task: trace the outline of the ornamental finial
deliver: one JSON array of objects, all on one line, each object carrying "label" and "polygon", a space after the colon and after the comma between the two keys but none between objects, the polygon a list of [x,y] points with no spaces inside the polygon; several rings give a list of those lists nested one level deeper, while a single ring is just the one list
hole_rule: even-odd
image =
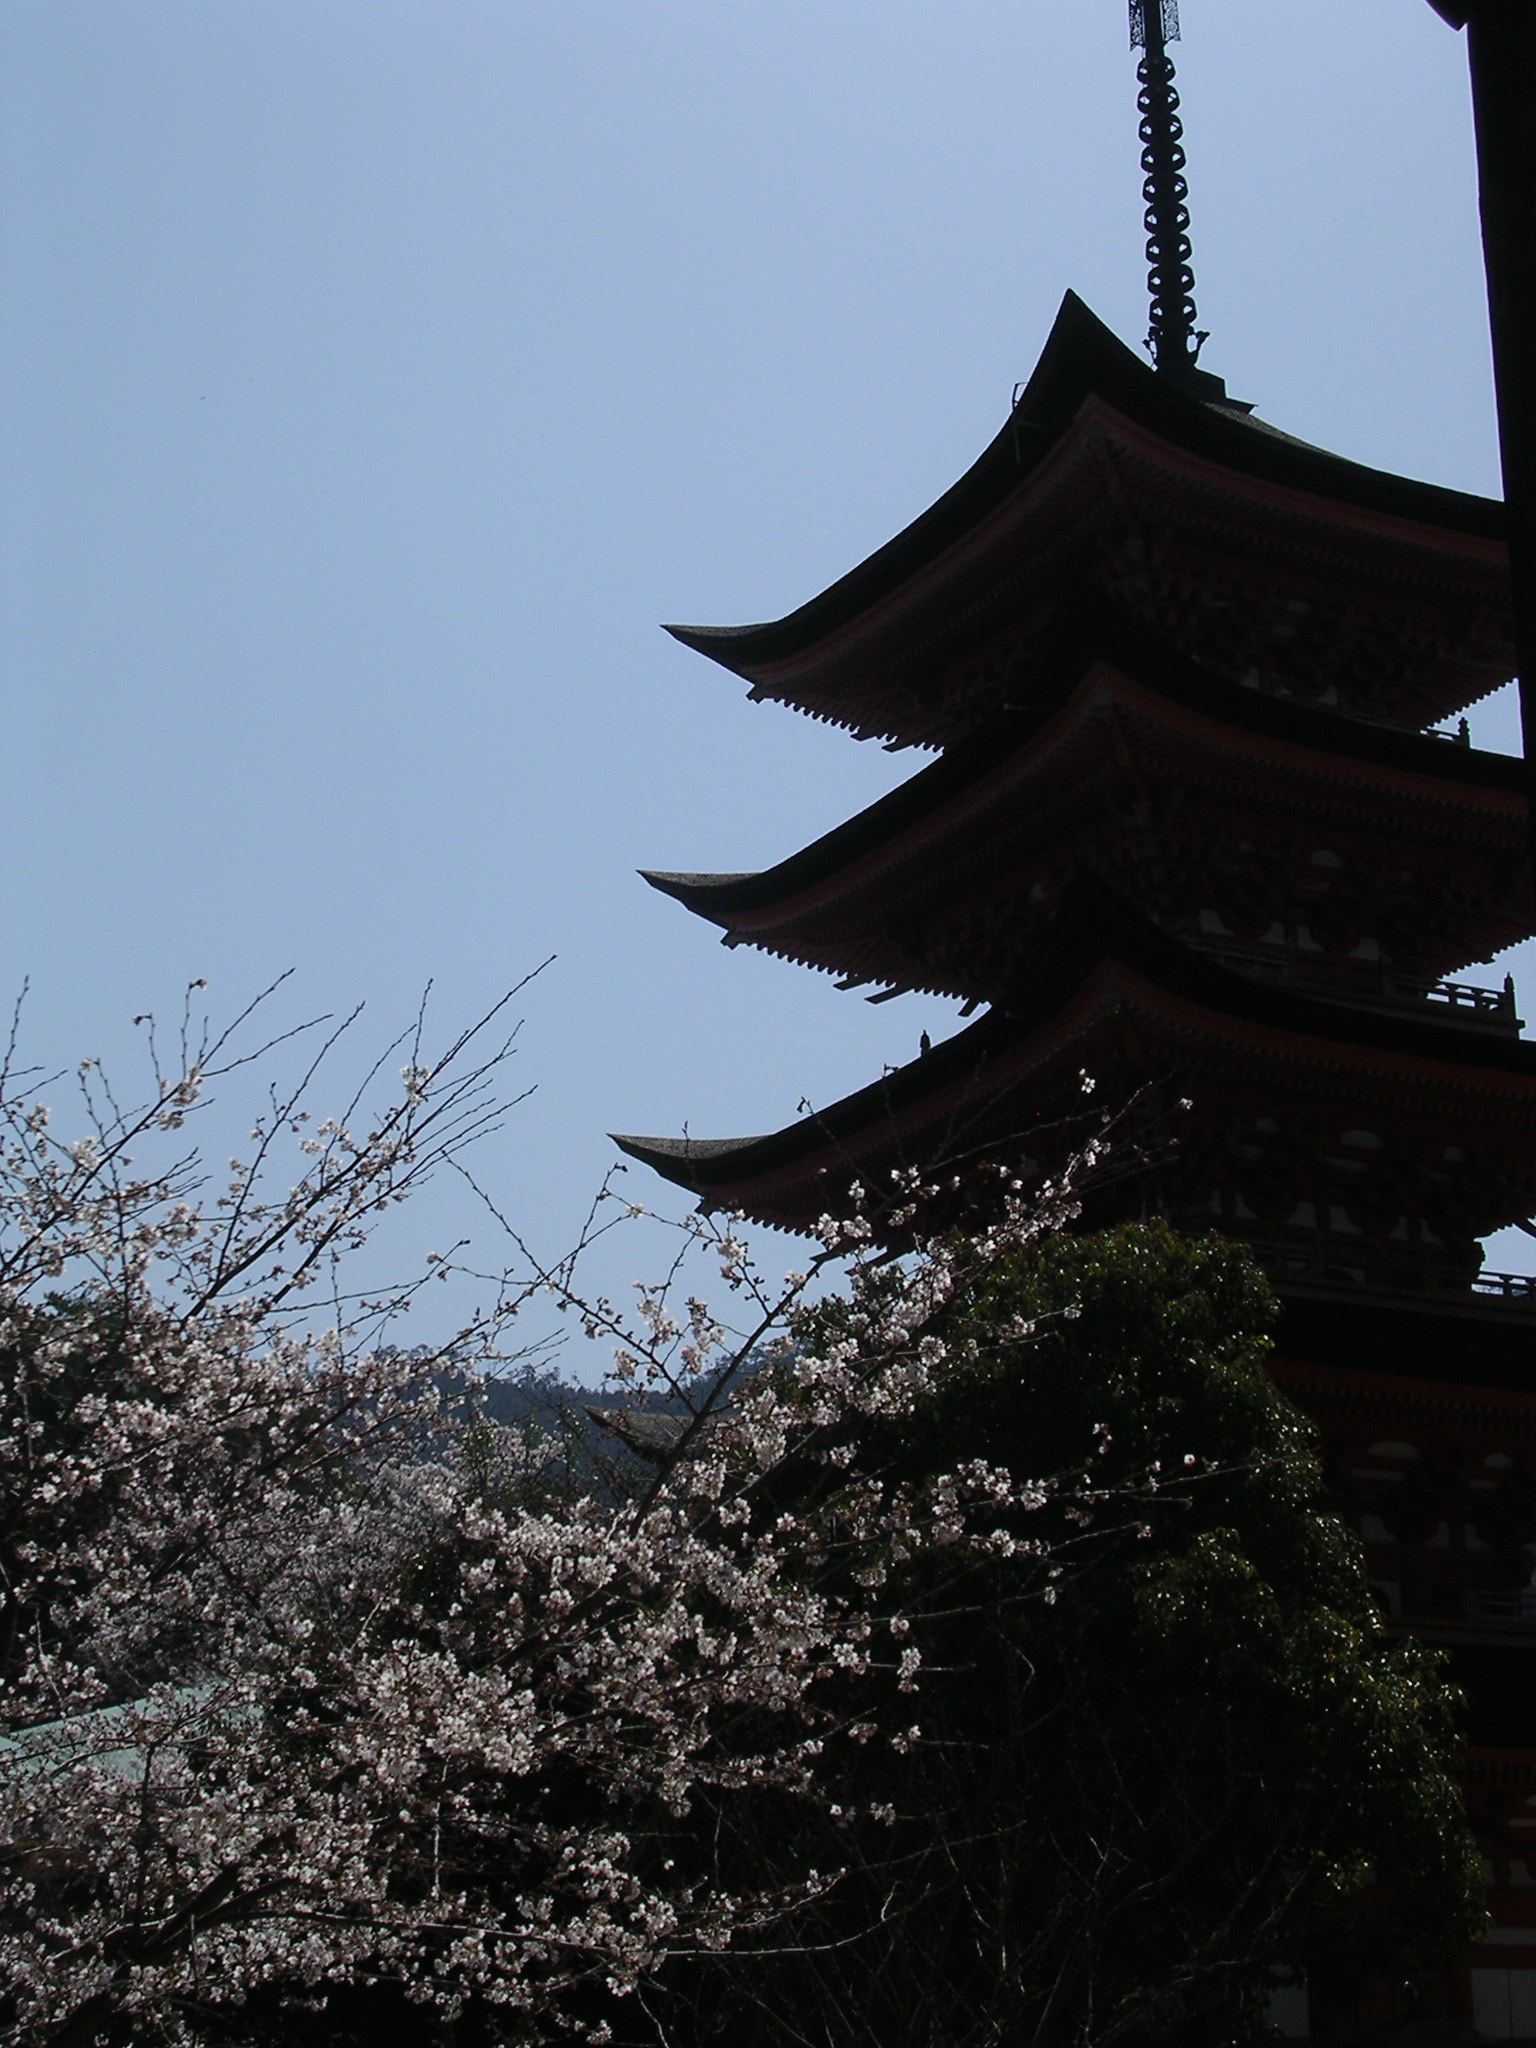
[{"label": "ornamental finial", "polygon": [[1145,52],[1138,69],[1140,122],[1151,315],[1148,347],[1158,372],[1189,386],[1206,381],[1195,367],[1207,334],[1197,330],[1185,156],[1174,67],[1165,47],[1180,37],[1178,0],[1130,0],[1131,44]]}]

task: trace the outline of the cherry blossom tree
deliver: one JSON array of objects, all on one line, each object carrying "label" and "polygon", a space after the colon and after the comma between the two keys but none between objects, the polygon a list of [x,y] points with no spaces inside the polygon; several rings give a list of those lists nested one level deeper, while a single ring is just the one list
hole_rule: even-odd
[{"label": "cherry blossom tree", "polygon": [[[185,1019],[169,1054],[148,1029],[154,1088],[132,1109],[87,1062],[63,1114],[11,1044],[0,1081],[0,2030],[14,2043],[291,2040],[308,2015],[328,2040],[385,2008],[498,2041],[604,2036],[627,1997],[670,1961],[756,1939],[838,1885],[839,1869],[802,1859],[762,1880],[724,1870],[710,1825],[767,1794],[809,1812],[837,1807],[847,1754],[921,1745],[922,1662],[893,1591],[918,1559],[1009,1558],[1043,1599],[1071,1566],[1072,1530],[1137,1517],[1156,1474],[1102,1478],[1096,1451],[1070,1470],[1026,1475],[989,1456],[922,1470],[874,1451],[957,1365],[950,1307],[1072,1213],[1073,1171],[1033,1194],[1002,1184],[985,1230],[928,1238],[915,1180],[881,1193],[910,1249],[892,1261],[865,1221],[826,1220],[807,1272],[770,1285],[728,1219],[687,1218],[668,1275],[629,1311],[582,1296],[573,1260],[541,1265],[517,1238],[484,1308],[429,1353],[390,1342],[432,1266],[402,1286],[368,1289],[350,1278],[376,1224],[434,1172],[455,1171],[478,1193],[465,1154],[503,1127],[510,1048],[506,1005],[435,1053],[422,1018],[327,1118],[310,1109],[348,1027],[261,1038],[259,1007],[222,1035]],[[465,1390],[514,1353],[515,1318],[540,1293],[612,1345],[621,1405],[652,1424],[646,1458],[570,1459],[557,1432],[493,1426]],[[301,1066],[252,1123],[247,1156],[212,1178],[192,1138],[216,1091],[282,1049]],[[584,1244],[626,1209],[605,1189]],[[702,1257],[727,1310],[713,1311],[694,1275]],[[836,1273],[838,1312],[817,1299]]]}]

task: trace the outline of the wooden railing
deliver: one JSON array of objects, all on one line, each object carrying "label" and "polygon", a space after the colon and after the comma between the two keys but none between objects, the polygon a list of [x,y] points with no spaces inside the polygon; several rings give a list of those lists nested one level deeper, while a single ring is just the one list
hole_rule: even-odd
[{"label": "wooden railing", "polygon": [[1521,1020],[1517,1017],[1515,991],[1512,977],[1506,977],[1505,986],[1499,990],[1447,981],[1423,985],[1420,998],[1432,1004],[1438,1003],[1457,1010],[1470,1010],[1482,1017],[1495,1018],[1512,1030],[1519,1031]]},{"label": "wooden railing", "polygon": [[1341,1244],[1337,1249],[1280,1240],[1243,1239],[1272,1280],[1331,1289],[1451,1302],[1499,1304],[1536,1315],[1536,1275],[1498,1272],[1485,1269],[1472,1276],[1464,1269],[1446,1268],[1407,1254],[1383,1253],[1384,1248]]},{"label": "wooden railing", "polygon": [[1525,1627],[1536,1626],[1536,1586],[1517,1590],[1472,1589],[1467,1597],[1471,1618],[1476,1621]]},{"label": "wooden railing", "polygon": [[1396,973],[1382,963],[1347,960],[1285,946],[1252,945],[1191,931],[1186,940],[1236,972],[1260,980],[1360,1006],[1378,1008],[1402,1014],[1418,1011],[1453,1016],[1459,1024],[1485,1027],[1516,1036],[1521,1029],[1513,978],[1507,976],[1501,989],[1447,980],[1432,983]]},{"label": "wooden railing", "polygon": [[1484,1270],[1471,1281],[1471,1290],[1474,1294],[1524,1302],[1536,1302],[1536,1275],[1527,1275],[1492,1272]]}]

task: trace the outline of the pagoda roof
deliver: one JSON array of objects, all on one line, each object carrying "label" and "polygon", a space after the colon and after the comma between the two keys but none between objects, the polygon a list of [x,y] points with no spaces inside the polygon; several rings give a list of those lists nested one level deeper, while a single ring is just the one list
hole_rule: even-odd
[{"label": "pagoda roof", "polygon": [[1152,519],[1120,517],[1127,527],[1188,519],[1218,546],[1238,522],[1248,567],[1270,554],[1283,557],[1292,572],[1423,599],[1428,592],[1471,609],[1482,644],[1452,658],[1439,717],[1485,693],[1513,673],[1503,503],[1374,470],[1285,435],[1235,404],[1198,397],[1159,377],[1069,292],[1039,362],[1001,431],[963,478],[900,534],[816,597],[778,621],[741,627],[669,626],[672,635],[751,682],[754,696],[776,698],[866,736],[883,735],[899,744],[946,744],[974,722],[941,673],[1005,622],[1054,599],[1063,579],[1081,569],[1086,518],[1128,484],[1106,474],[1106,447],[1128,458],[1132,494],[1142,488],[1160,508]]},{"label": "pagoda roof", "polygon": [[965,919],[984,898],[1002,899],[1013,926],[1028,925],[1019,882],[1059,864],[1079,810],[1101,815],[1109,807],[1099,766],[1142,787],[1162,779],[1218,791],[1258,816],[1284,811],[1288,829],[1304,817],[1407,839],[1410,827],[1436,847],[1460,844],[1496,861],[1510,880],[1508,905],[1463,912],[1468,959],[1484,957],[1527,936],[1531,928],[1524,874],[1527,796],[1523,762],[1435,737],[1369,723],[1240,687],[1192,663],[1092,596],[1064,607],[1004,707],[897,789],[787,859],[760,873],[708,875],[643,871],[648,882],[742,942],[840,974],[967,996],[980,994],[960,954],[926,957],[913,937],[925,918]]},{"label": "pagoda roof", "polygon": [[1248,1089],[1335,1093],[1353,1123],[1384,1098],[1408,1105],[1421,1126],[1430,1119],[1436,1099],[1455,1104],[1458,1123],[1484,1116],[1525,1159],[1536,1160],[1536,1045],[1431,1019],[1371,1012],[1252,982],[1173,940],[1096,881],[1082,880],[1061,908],[1050,948],[1010,1001],[879,1081],[775,1133],[736,1140],[614,1136],[623,1151],[714,1206],[730,1207],[782,1227],[804,1231],[847,1202],[851,1182],[879,1186],[891,1170],[906,1166],[941,1176],[975,1160],[1017,1151],[1066,1116],[1082,1115],[1078,1076],[1086,1070],[1108,1086],[1177,1069],[1186,1088],[1190,1075],[1237,1074]]}]

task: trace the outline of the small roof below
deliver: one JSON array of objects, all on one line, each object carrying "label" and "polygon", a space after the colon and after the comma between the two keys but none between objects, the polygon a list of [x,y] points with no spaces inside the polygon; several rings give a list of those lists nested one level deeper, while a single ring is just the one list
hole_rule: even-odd
[{"label": "small roof below", "polygon": [[636,1157],[645,1157],[646,1163],[657,1165],[667,1162],[703,1167],[719,1160],[732,1158],[746,1148],[772,1143],[770,1137],[719,1139],[697,1139],[685,1136],[679,1137],[633,1138],[611,1133],[614,1142]]}]

